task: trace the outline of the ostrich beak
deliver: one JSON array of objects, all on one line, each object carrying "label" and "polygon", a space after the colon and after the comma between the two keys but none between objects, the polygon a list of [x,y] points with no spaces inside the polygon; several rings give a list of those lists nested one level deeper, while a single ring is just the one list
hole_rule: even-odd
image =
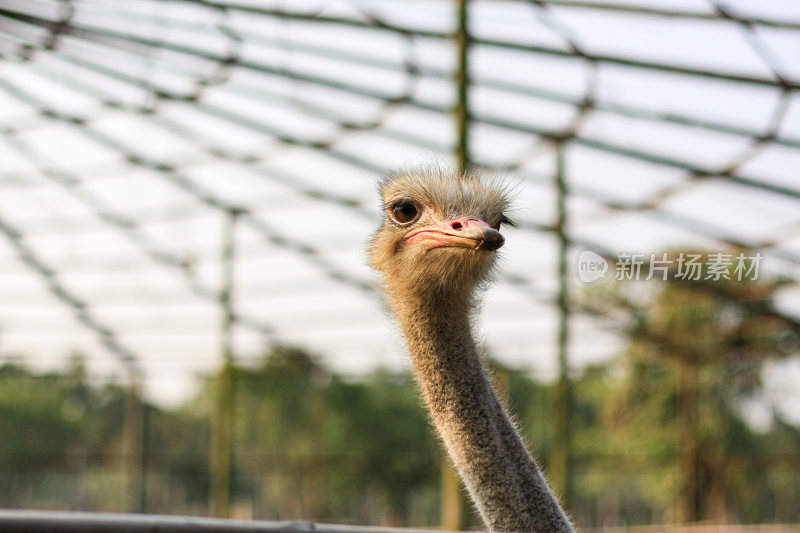
[{"label": "ostrich beak", "polygon": [[429,249],[444,247],[459,247],[480,250],[494,251],[504,245],[504,238],[499,231],[480,219],[468,217],[462,217],[457,219],[413,229],[403,239],[410,243],[417,243],[425,245]]}]

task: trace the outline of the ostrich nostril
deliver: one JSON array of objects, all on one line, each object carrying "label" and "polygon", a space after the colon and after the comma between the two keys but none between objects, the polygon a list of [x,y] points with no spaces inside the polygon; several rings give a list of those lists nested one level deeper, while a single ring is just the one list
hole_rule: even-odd
[{"label": "ostrich nostril", "polygon": [[463,227],[461,222],[457,221],[453,222],[451,224],[452,229],[457,230],[461,230],[462,228]]}]

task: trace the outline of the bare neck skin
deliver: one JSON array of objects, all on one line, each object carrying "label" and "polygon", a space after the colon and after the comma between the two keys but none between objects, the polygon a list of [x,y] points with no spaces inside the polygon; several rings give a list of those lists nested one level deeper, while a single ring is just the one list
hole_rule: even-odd
[{"label": "bare neck skin", "polygon": [[501,406],[484,371],[471,334],[468,305],[453,307],[451,299],[422,297],[394,307],[405,335],[416,375],[434,424],[482,517],[491,531],[555,533],[573,532],[572,527],[527,450],[515,427]]}]

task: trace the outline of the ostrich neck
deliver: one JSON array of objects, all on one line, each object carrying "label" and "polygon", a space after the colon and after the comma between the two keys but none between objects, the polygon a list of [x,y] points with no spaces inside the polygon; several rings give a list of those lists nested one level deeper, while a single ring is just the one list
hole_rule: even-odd
[{"label": "ostrich neck", "polygon": [[451,298],[420,298],[395,309],[407,341],[415,372],[434,424],[482,517],[491,531],[502,531],[564,533],[574,531],[525,447],[515,427],[497,399],[483,368],[472,337],[468,305],[461,311],[453,311]]}]

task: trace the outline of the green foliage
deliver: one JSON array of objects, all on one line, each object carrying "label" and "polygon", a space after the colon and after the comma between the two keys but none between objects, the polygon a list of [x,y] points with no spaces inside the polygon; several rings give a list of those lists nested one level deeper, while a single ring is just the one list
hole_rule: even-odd
[{"label": "green foliage", "polygon": [[[610,473],[597,468],[585,480],[584,489],[596,495],[616,491],[622,499],[627,499],[617,481],[623,477],[655,515],[657,521],[693,521],[766,520],[770,514],[745,505],[755,493],[776,494],[763,474],[773,455],[766,438],[747,424],[743,409],[762,389],[761,371],[764,361],[787,357],[780,340],[798,327],[775,312],[770,300],[781,284],[777,282],[685,280],[670,276],[668,281],[649,286],[649,297],[641,298],[641,288],[622,283],[603,294],[594,294],[593,309],[608,315],[627,315],[629,345],[617,362],[621,373],[603,399],[603,423],[588,431],[588,440],[603,439],[611,454],[621,458]],[[800,455],[796,447],[793,456],[796,465]]]},{"label": "green foliage", "polygon": [[[115,386],[92,387],[88,384],[85,368],[79,356],[73,356],[66,372],[35,373],[21,364],[8,362],[0,366],[0,426],[2,433],[0,440],[0,495],[3,495],[2,506],[22,505],[24,498],[36,500],[51,507],[71,507],[93,502],[91,491],[82,487],[74,487],[71,493],[66,492],[69,478],[88,465],[105,463],[117,448],[120,431],[121,391]],[[64,502],[64,494],[69,496],[71,502]]]},{"label": "green foliage", "polygon": [[[679,506],[691,503],[707,517],[722,512],[728,519],[751,522],[797,519],[800,494],[796,481],[800,462],[800,430],[777,419],[768,432],[757,432],[746,423],[741,409],[762,388],[760,366],[766,359],[783,357],[778,340],[785,330],[770,312],[771,286],[726,286],[724,296],[703,287],[676,284],[651,291],[650,298],[633,298],[624,286],[595,297],[604,310],[629,326],[630,343],[613,365],[590,367],[573,380],[573,503],[569,511],[582,526],[660,522],[677,517]],[[254,365],[234,367],[234,514],[261,519],[298,519],[403,526],[438,526],[441,448],[420,404],[417,387],[408,376],[377,372],[354,380],[338,374],[301,349],[277,345]],[[126,392],[123,387],[91,381],[77,356],[65,371],[38,373],[18,363],[0,367],[0,507],[36,507],[120,511],[131,510],[123,441]],[[217,376],[206,376],[195,399],[178,408],[166,409],[146,404],[146,512],[206,515],[209,495],[209,421]],[[549,458],[554,441],[553,423],[554,385],[538,382],[520,371],[494,366],[493,378],[537,458]]]},{"label": "green foliage", "polygon": [[5,428],[2,448],[0,452],[0,464],[5,472],[13,471],[31,473],[65,464],[70,448],[80,443],[80,437],[76,422],[83,414],[82,400],[70,386],[53,374],[34,376],[25,368],[11,364],[4,364],[0,369],[0,380],[4,380],[0,392],[0,427]]},{"label": "green foliage", "polygon": [[418,401],[415,387],[408,379],[379,372],[362,381],[349,381],[328,371],[305,352],[296,348],[276,347],[259,368],[236,368],[236,443],[238,496],[252,501],[257,515],[268,518],[306,518],[330,520],[376,514],[386,517],[393,523],[402,522],[409,512],[413,493],[436,484],[438,450]]}]

